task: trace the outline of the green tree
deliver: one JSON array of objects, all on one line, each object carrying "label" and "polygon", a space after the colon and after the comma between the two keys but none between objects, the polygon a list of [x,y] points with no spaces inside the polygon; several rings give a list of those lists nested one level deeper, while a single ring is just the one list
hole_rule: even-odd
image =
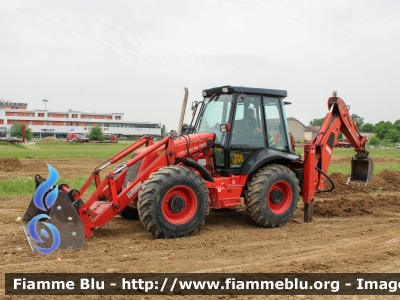
[{"label": "green tree", "polygon": [[356,124],[358,129],[362,128],[365,123],[364,122],[364,118],[356,114],[351,114],[351,117]]},{"label": "green tree", "polygon": [[[9,131],[9,135],[13,137],[23,138],[22,137],[22,127],[25,125],[21,123],[15,123],[10,127]],[[32,139],[32,130],[26,124],[25,126],[25,139],[29,141]]]},{"label": "green tree", "polygon": [[340,131],[339,131],[337,139],[339,141],[343,141],[344,137],[344,134]]},{"label": "green tree", "polygon": [[397,130],[393,128],[391,130],[390,128],[385,136],[385,139],[387,139],[395,143],[400,141],[400,131]]},{"label": "green tree", "polygon": [[379,139],[376,134],[372,136],[369,138],[369,141],[370,145],[377,146],[379,145]]},{"label": "green tree", "polygon": [[396,120],[393,124],[394,129],[398,130],[399,132],[400,130],[400,120]]},{"label": "green tree", "polygon": [[103,141],[105,138],[103,134],[102,129],[99,127],[97,126],[92,128],[88,136],[90,140],[99,141]]},{"label": "green tree", "polygon": [[164,137],[166,136],[166,126],[164,125],[162,125],[161,130],[161,136]]},{"label": "green tree", "polygon": [[322,126],[323,122],[324,122],[324,118],[320,118],[320,119],[315,118],[311,121],[310,121],[309,125],[312,126]]},{"label": "green tree", "polygon": [[375,124],[375,128],[374,132],[375,132],[379,139],[384,139],[387,134],[388,134],[389,130],[393,128],[393,124],[391,122],[387,121],[388,122],[382,121],[378,122],[380,123]]},{"label": "green tree", "polygon": [[365,132],[374,132],[374,125],[370,123],[365,123],[367,124],[364,124],[360,130],[360,131]]}]

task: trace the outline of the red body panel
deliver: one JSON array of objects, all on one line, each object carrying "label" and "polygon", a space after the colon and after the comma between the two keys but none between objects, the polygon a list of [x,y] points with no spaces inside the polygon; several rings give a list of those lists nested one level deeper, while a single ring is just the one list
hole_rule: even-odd
[{"label": "red body panel", "polygon": [[[106,162],[96,168],[80,190],[81,196],[90,184],[95,180],[96,187],[96,191],[92,194],[87,202],[80,208],[78,212],[84,225],[86,238],[91,237],[94,231],[104,225],[123,209],[133,201],[137,201],[138,194],[143,184],[150,176],[154,172],[166,166],[175,164],[175,158],[186,157],[198,162],[200,158],[214,169],[213,152],[211,149],[214,137],[214,133],[200,133],[188,135],[175,139],[171,137],[166,137],[156,144],[153,143],[153,139],[148,137],[143,137],[127,147],[112,157]],[[241,204],[240,198],[248,175],[238,175],[229,177],[216,177],[214,182],[210,182],[206,181],[206,185],[209,189],[209,193],[211,202],[210,207],[215,208],[225,208],[234,207]],[[107,166],[114,163],[135,152],[135,156],[127,161],[126,166],[107,175],[105,179],[101,181],[99,172]],[[142,159],[142,162],[137,176],[124,190],[122,187],[128,168]]]},{"label": "red body panel", "polygon": [[206,185],[209,189],[210,204],[210,208],[220,209],[225,208],[235,207],[241,204],[240,198],[242,194],[244,186],[248,176],[246,175],[234,175],[230,177],[218,177],[214,178],[215,182],[206,182]]}]

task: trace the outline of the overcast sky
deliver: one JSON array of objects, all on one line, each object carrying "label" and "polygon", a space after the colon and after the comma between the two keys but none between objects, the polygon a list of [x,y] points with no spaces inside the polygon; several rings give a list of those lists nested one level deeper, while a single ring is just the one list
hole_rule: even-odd
[{"label": "overcast sky", "polygon": [[96,0],[40,1],[1,0],[0,5],[0,98],[20,102],[27,102],[30,109],[44,109],[43,99],[48,99],[47,110],[80,110],[86,112],[124,112],[125,120],[161,122],[169,129],[177,129],[185,87],[189,88],[189,102],[185,122],[190,120],[190,101],[202,100],[202,89],[225,85],[234,85],[287,90],[291,106],[287,106],[287,116],[297,118],[306,125],[314,118],[326,116],[327,100],[335,89],[351,108],[351,112],[364,117],[365,122],[376,123],[382,120],[393,122],[400,118],[399,82],[400,78],[400,1],[370,0],[352,1],[216,1],[114,1]]}]

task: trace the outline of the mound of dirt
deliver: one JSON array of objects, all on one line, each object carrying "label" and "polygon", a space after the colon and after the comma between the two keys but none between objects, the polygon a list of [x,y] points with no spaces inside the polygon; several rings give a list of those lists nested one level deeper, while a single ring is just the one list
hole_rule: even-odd
[{"label": "mound of dirt", "polygon": [[22,166],[21,162],[16,158],[4,158],[0,159],[0,171],[7,172],[12,172],[18,170],[20,170]]},{"label": "mound of dirt", "polygon": [[[398,191],[400,184],[400,172],[396,171],[386,170],[386,169],[377,175],[374,175],[371,181],[366,186],[362,184],[358,185],[353,183],[346,184],[347,180],[347,176],[341,173],[335,172],[330,175],[330,177],[334,183],[335,188],[332,192],[328,193],[318,193],[318,198],[329,198],[333,196],[339,196],[351,194],[368,194],[375,191],[384,191],[388,192],[393,191]],[[331,184],[326,179],[325,189],[328,190],[331,188]]]},{"label": "mound of dirt", "polygon": [[400,204],[399,197],[395,195],[389,195],[379,194],[373,197],[369,195],[359,196],[351,195],[345,196],[341,196],[338,198],[330,200],[325,200],[317,201],[314,205],[314,215],[328,218],[331,217],[344,217],[361,216],[380,213],[385,211],[389,211],[392,213],[400,213]]},{"label": "mound of dirt", "polygon": [[385,169],[378,175],[381,178],[390,185],[392,186],[392,188],[398,189],[400,186],[400,172],[393,171]]},{"label": "mound of dirt", "polygon": [[[317,193],[316,200],[314,207],[314,215],[324,217],[346,217],[366,215],[380,212],[389,206],[394,207],[400,212],[400,205],[398,197],[385,194],[399,191],[400,187],[400,172],[386,169],[379,174],[374,176],[367,186],[360,184],[346,184],[347,180],[347,176],[340,173],[332,173],[330,176],[335,185],[335,189],[329,193]],[[332,186],[327,181],[325,189],[328,190]]]},{"label": "mound of dirt", "polygon": [[53,141],[51,142],[56,141],[57,141],[56,138],[52,137],[45,137],[44,139],[43,137],[41,141]]},{"label": "mound of dirt", "polygon": [[345,197],[341,197],[338,199],[330,201],[323,201],[319,202],[317,201],[314,205],[314,215],[324,217],[345,217],[358,216],[372,214],[375,203],[373,198],[369,196],[361,199],[351,199]]}]

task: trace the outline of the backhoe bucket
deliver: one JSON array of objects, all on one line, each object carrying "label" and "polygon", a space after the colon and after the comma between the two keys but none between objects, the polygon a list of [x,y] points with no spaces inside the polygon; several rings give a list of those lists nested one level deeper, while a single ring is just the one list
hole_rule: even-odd
[{"label": "backhoe bucket", "polygon": [[369,181],[371,181],[373,176],[374,166],[372,159],[370,157],[364,158],[357,158],[355,155],[353,158],[352,156],[351,167],[351,174],[349,178],[348,179],[347,183],[351,182],[354,183],[365,183],[366,186]]},{"label": "backhoe bucket", "polygon": [[29,205],[27,210],[22,220],[25,221],[23,227],[29,243],[33,251],[39,251],[43,253],[51,249],[51,252],[57,249],[64,249],[83,248],[85,240],[84,232],[84,228],[76,209],[66,193],[62,191],[58,191],[58,196],[51,208],[46,211],[37,208],[33,202],[33,198]]}]

